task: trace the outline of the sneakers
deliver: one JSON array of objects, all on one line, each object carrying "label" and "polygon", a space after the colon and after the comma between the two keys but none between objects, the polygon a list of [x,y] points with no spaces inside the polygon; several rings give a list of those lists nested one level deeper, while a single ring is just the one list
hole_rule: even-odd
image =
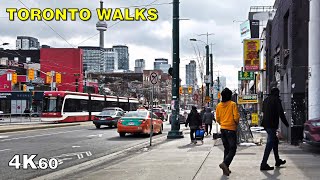
[{"label": "sneakers", "polygon": [[218,166],[223,170],[223,174],[227,176],[231,175],[230,174],[230,173],[229,169],[225,163],[222,163]]},{"label": "sneakers", "polygon": [[260,168],[261,171],[274,170],[274,167],[271,167],[267,164],[263,165],[261,165]]},{"label": "sneakers", "polygon": [[278,167],[281,165],[284,165],[286,162],[286,160],[284,160],[278,159],[280,160],[276,161],[275,166]]}]

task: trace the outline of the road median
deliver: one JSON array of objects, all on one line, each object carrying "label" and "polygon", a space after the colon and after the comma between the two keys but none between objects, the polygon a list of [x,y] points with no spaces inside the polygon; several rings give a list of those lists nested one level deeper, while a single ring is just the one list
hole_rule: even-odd
[{"label": "road median", "polygon": [[32,130],[41,129],[56,128],[61,127],[76,126],[81,124],[79,123],[62,123],[60,124],[13,124],[0,126],[0,133],[14,132],[23,131]]}]

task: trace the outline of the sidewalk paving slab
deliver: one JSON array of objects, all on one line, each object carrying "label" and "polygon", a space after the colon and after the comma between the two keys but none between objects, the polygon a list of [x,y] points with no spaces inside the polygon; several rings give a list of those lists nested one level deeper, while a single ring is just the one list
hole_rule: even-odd
[{"label": "sidewalk paving slab", "polygon": [[[181,179],[186,180],[194,180],[237,179],[288,179],[292,180],[319,179],[320,173],[319,169],[320,165],[320,155],[311,153],[300,149],[299,147],[293,146],[283,143],[279,145],[280,158],[287,160],[287,164],[272,171],[260,171],[260,165],[264,151],[265,145],[259,146],[238,146],[237,153],[230,167],[232,172],[229,177],[223,175],[221,170],[218,165],[222,162],[223,154],[223,148],[221,140],[212,140],[212,137],[206,137],[203,146],[200,142],[196,145],[190,145],[189,134],[185,133],[185,137],[181,139],[171,140],[165,140],[167,142],[152,148],[148,151],[139,154],[114,165],[101,167],[83,174],[76,179],[93,179],[98,180],[102,179],[117,180],[147,180],[151,179],[156,180],[177,180]],[[274,167],[274,157],[271,151],[268,163]]]}]

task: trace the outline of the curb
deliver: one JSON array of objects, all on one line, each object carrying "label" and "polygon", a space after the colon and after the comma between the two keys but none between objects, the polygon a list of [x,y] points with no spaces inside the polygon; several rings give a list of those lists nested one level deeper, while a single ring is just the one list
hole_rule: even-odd
[{"label": "curb", "polygon": [[[107,155],[88,161],[82,163],[75,166],[72,166],[58,171],[34,178],[31,180],[43,180],[60,179],[70,174],[74,173],[98,166],[106,162],[107,161],[111,160],[129,152],[134,150],[138,150],[147,146],[149,147],[149,142],[143,142],[138,144],[131,147],[126,148],[123,150],[117,151]],[[152,148],[159,145],[163,143],[167,140],[167,135],[165,135],[158,138],[153,138],[152,144],[151,148]],[[186,129],[182,129],[182,131],[188,130]]]},{"label": "curb", "polygon": [[43,125],[39,126],[27,127],[18,128],[0,129],[0,133],[14,132],[23,131],[31,130],[42,129],[54,128],[63,127],[76,126],[81,124],[79,123],[74,123],[70,124],[66,124],[50,125]]}]

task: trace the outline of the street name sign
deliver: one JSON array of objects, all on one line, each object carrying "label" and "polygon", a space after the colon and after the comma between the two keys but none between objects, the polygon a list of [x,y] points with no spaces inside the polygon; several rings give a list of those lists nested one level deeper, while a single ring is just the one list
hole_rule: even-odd
[{"label": "street name sign", "polygon": [[238,72],[238,80],[254,80],[254,72],[239,71]]}]

